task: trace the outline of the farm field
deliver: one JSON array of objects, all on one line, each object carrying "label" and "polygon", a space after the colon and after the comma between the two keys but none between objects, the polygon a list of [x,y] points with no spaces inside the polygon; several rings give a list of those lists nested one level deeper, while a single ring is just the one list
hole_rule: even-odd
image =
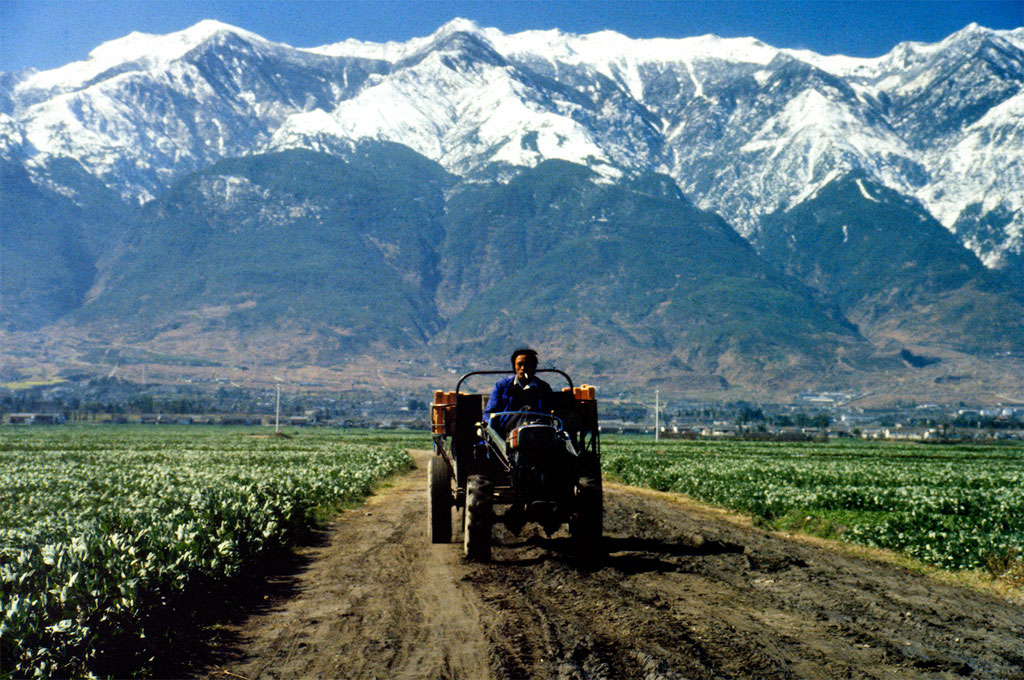
[{"label": "farm field", "polygon": [[185,675],[212,680],[227,678],[427,678],[639,680],[686,678],[691,680],[896,679],[935,680],[1002,680],[1019,677],[1024,658],[1024,609],[1019,601],[967,588],[814,540],[798,539],[752,526],[750,521],[677,495],[606,482],[604,505],[605,559],[578,561],[566,530],[547,536],[534,524],[515,534],[498,524],[490,563],[465,562],[458,531],[450,544],[430,544],[424,528],[429,451],[412,451],[418,467],[369,499],[365,511],[346,513],[333,524],[324,543],[310,550],[308,563],[287,577],[288,590],[248,617],[223,627]]},{"label": "farm field", "polygon": [[[914,546],[943,546],[956,539],[958,561],[930,560],[947,568],[1019,567],[1022,448],[833,443],[658,442],[631,437],[605,437],[601,443],[606,474],[634,485],[679,492],[755,516],[756,527],[672,494],[606,484],[605,530],[608,558],[593,565],[576,564],[569,552],[568,537],[528,527],[521,536],[496,527],[494,563],[465,563],[459,545],[432,545],[425,539],[426,460],[429,434],[301,429],[291,440],[244,428],[139,426],[26,427],[0,429],[0,676],[652,678],[1000,677],[1023,661],[1024,612],[1019,601],[969,590],[765,531],[768,527],[800,529],[842,539],[884,545],[881,538],[902,531],[904,543],[894,546],[927,561],[929,553]],[[270,598],[239,623],[223,623],[228,601]],[[403,473],[371,498],[366,511],[337,513],[362,499],[383,477]],[[303,557],[301,569],[281,557],[297,549]],[[263,567],[274,570],[278,591],[268,589]]]},{"label": "farm field", "polygon": [[1024,582],[1024,446],[963,444],[943,445],[865,441],[799,442],[643,440],[625,437],[607,437],[603,443],[604,472],[628,484],[687,494],[695,499],[750,514],[762,527],[795,530],[901,552],[946,569],[988,569],[996,576],[1012,575]]},{"label": "farm field", "polygon": [[231,583],[284,551],[345,505],[361,500],[379,479],[410,467],[403,437],[307,429],[293,438],[267,438],[264,433],[239,428],[85,426],[4,428],[0,442],[0,677],[124,674],[125,669],[146,670],[155,653],[229,589]]}]

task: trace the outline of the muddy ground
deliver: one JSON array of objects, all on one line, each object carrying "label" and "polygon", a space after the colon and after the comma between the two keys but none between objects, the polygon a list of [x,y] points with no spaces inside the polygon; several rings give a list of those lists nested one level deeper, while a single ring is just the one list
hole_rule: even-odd
[{"label": "muddy ground", "polygon": [[573,558],[566,534],[549,538],[530,525],[517,538],[498,526],[492,563],[464,563],[461,544],[429,545],[426,536],[426,456],[416,453],[418,468],[372,498],[366,507],[347,512],[328,529],[320,544],[303,552],[301,565],[277,578],[251,614],[219,629],[207,649],[197,651],[192,674],[207,678],[466,678],[702,679],[707,678],[1024,678],[1024,605],[908,573],[897,568],[758,529],[720,512],[660,494],[608,484],[605,494],[605,528],[608,557],[598,563],[580,564]]}]

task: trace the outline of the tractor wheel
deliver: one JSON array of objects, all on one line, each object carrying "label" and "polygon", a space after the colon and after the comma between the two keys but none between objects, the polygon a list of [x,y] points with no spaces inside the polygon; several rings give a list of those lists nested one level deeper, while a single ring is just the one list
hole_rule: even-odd
[{"label": "tractor wheel", "polygon": [[449,466],[441,456],[434,455],[429,461],[428,466],[429,487],[428,502],[429,525],[428,530],[431,543],[451,543],[451,515],[452,507],[451,478]]},{"label": "tractor wheel", "polygon": [[595,557],[600,556],[603,530],[603,491],[600,477],[585,477],[578,478],[576,489],[576,510],[573,517],[570,521],[570,532],[577,554],[584,557]]},{"label": "tractor wheel", "polygon": [[467,559],[478,561],[489,561],[491,552],[492,514],[493,501],[492,496],[492,485],[485,477],[478,475],[472,475],[467,478],[466,501],[464,515],[464,554]]}]

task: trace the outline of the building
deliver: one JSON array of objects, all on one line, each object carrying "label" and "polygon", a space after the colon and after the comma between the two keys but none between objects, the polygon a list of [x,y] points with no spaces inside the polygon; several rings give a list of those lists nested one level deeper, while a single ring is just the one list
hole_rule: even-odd
[{"label": "building", "polygon": [[61,424],[65,423],[65,418],[63,414],[25,413],[18,413],[9,415],[8,422],[13,425],[19,425],[23,424],[30,425],[48,425]]}]

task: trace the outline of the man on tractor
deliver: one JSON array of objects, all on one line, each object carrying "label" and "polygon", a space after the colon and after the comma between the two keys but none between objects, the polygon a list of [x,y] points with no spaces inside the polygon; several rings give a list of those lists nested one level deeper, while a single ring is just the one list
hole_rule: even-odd
[{"label": "man on tractor", "polygon": [[538,365],[538,356],[535,350],[527,348],[518,348],[512,353],[511,362],[515,374],[501,379],[494,386],[483,413],[483,422],[485,426],[491,426],[504,437],[513,429],[530,417],[525,414],[517,414],[498,416],[492,424],[490,418],[491,414],[514,411],[527,411],[541,415],[550,415],[553,404],[552,390],[549,385],[535,375]]},{"label": "man on tractor", "polygon": [[[490,559],[493,524],[499,522],[515,535],[528,523],[537,523],[549,537],[566,523],[579,554],[593,556],[599,552],[602,529],[602,491],[596,400],[575,393],[570,376],[559,369],[538,369],[538,354],[530,348],[518,348],[511,355],[513,374],[496,382],[484,407],[482,396],[461,389],[465,380],[475,375],[505,373],[489,370],[466,373],[457,383],[454,394],[446,393],[431,410],[440,421],[434,423],[435,458],[431,458],[429,506],[431,540],[437,544],[451,540],[451,510],[461,506],[465,555],[471,559]],[[537,376],[537,372],[560,374],[568,385],[558,393]],[[495,505],[503,506],[504,511],[496,514]]]}]

